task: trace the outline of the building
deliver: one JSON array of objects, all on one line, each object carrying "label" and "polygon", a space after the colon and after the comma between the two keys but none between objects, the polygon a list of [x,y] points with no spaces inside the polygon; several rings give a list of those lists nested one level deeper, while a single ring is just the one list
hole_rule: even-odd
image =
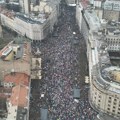
[{"label": "building", "polygon": [[22,85],[18,85],[18,86],[13,87],[11,96],[12,97],[8,98],[7,102],[7,106],[8,114],[6,120],[19,120],[23,119],[27,120],[28,119],[27,116],[29,114],[27,114],[29,110],[28,108],[29,102],[28,103],[29,97],[29,91],[28,87]]},{"label": "building", "polygon": [[11,93],[7,99],[6,103],[7,107],[6,120],[22,120],[20,119],[28,120],[29,112],[29,93],[30,87],[29,76],[27,74],[23,73],[20,73],[15,72],[5,75],[3,83],[4,88],[9,88],[13,91]]},{"label": "building", "polygon": [[109,52],[118,52],[120,51],[119,47],[120,47],[119,41],[120,42],[119,22],[111,21],[106,21],[102,19],[102,22],[96,15],[93,6],[90,5],[86,2],[82,3],[80,2],[76,7],[76,18],[77,22],[86,42],[87,49],[86,52],[88,60],[89,66],[89,79],[90,83],[89,100],[92,107],[100,113],[104,113],[108,115],[110,115],[116,118],[120,119],[120,78],[119,80],[120,74],[120,67],[116,66],[112,63],[111,56]]},{"label": "building", "polygon": [[[16,13],[12,11],[4,10],[1,13],[1,23],[2,25],[7,27],[21,35],[30,38],[32,40],[41,40],[45,38],[51,32],[52,32],[54,24],[58,23],[57,22],[58,17],[60,12],[59,10],[59,6],[60,0],[58,0],[54,3],[54,5],[52,1],[41,1],[40,4],[41,5],[31,6],[31,11],[29,15],[27,11],[27,14],[21,13]],[[29,9],[25,10],[28,11],[28,10]]]},{"label": "building", "polygon": [[106,43],[106,39],[103,39],[103,37],[100,37],[98,41],[98,38],[95,42],[95,46],[94,47],[89,50],[91,50],[89,54],[89,62],[90,86],[90,97],[89,95],[91,105],[100,112],[102,112],[111,115],[115,117],[120,117],[120,92],[119,92],[120,90],[119,85],[120,87],[119,79],[119,75],[120,67],[112,65],[111,62],[110,57],[108,53],[109,49],[109,44]]},{"label": "building", "polygon": [[22,41],[21,39],[22,43],[17,43],[17,39],[16,42],[13,42],[13,41],[9,43],[0,51],[0,72],[1,70],[0,75],[0,81],[3,81],[4,75],[8,74],[12,72],[16,72],[25,73],[29,75],[30,75],[30,53],[31,55],[30,50],[31,50],[30,47],[30,43],[26,42],[23,42],[23,38]]},{"label": "building", "polygon": [[20,10],[22,13],[29,14],[30,12],[30,0],[19,0]]},{"label": "building", "polygon": [[119,52],[120,50],[120,29],[119,25],[120,25],[119,23],[114,21],[111,21],[107,24],[106,29],[106,40],[108,47],[107,46],[108,51]]},{"label": "building", "polygon": [[120,19],[120,1],[118,0],[94,0],[93,3],[94,6],[97,13],[99,17],[100,18],[104,19],[111,20],[119,21]]},{"label": "building", "polygon": [[[88,0],[80,2],[79,2],[76,7],[76,21],[79,27],[79,28],[83,35],[85,39],[87,49],[86,52],[88,58],[89,48],[88,49],[89,45],[89,42],[92,42],[88,40],[90,39],[89,38],[91,33],[96,31],[100,29],[100,21],[98,17],[97,16],[97,15],[93,9],[94,8],[88,7],[88,2],[89,4]],[[93,43],[94,42],[90,43],[93,44]]]}]

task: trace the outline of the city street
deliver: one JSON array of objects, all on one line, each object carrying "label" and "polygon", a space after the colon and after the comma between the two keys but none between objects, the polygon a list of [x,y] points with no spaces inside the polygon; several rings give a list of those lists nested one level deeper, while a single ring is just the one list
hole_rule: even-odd
[{"label": "city street", "polygon": [[[30,106],[30,111],[29,120],[40,120],[40,108],[47,108],[48,110],[49,115],[48,116],[48,120],[94,120],[97,114],[90,106],[88,99],[89,85],[85,84],[85,76],[88,75],[87,70],[87,66],[86,49],[85,42],[82,35],[79,31],[77,24],[76,26],[75,13],[75,8],[73,7],[67,7],[66,5],[62,5],[62,14],[60,18],[59,17],[58,25],[55,26],[55,30],[54,33],[56,34],[51,35],[47,38],[44,40],[40,42],[33,41],[32,46],[32,52],[34,56],[37,47],[41,51],[41,55],[37,56],[42,58],[42,79],[40,80],[32,80],[31,85]],[[80,99],[76,102],[73,97],[73,88],[79,88],[80,90]]]}]

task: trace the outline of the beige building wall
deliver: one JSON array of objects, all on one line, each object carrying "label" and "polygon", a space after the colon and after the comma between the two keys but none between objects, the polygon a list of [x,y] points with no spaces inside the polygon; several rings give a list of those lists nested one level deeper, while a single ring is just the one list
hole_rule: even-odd
[{"label": "beige building wall", "polygon": [[1,14],[1,21],[2,25],[6,26],[20,34],[24,36],[26,35],[27,37],[33,40],[40,40],[45,39],[43,38],[47,36],[43,36],[43,28],[47,21],[45,23],[41,24],[35,24],[37,23],[32,24],[26,21],[24,21],[21,19],[17,17],[16,17],[13,19],[12,19],[8,17],[3,14]]},{"label": "beige building wall", "polygon": [[22,20],[17,17],[15,18],[16,28],[17,32],[24,36],[25,35],[29,38],[33,40],[40,40],[44,38],[46,36],[43,36],[43,25],[45,24],[34,24],[36,23],[32,24],[30,22],[26,22]]},{"label": "beige building wall", "polygon": [[14,21],[14,18],[12,19],[8,17],[3,14],[0,15],[1,17],[1,24],[5,26],[7,26],[12,29],[15,30],[15,27],[16,25]]},{"label": "beige building wall", "polygon": [[[54,24],[56,24],[58,19],[58,12],[57,7],[59,6],[54,6],[50,14],[49,13],[49,18],[47,18],[45,22],[40,24],[35,23],[31,23],[27,21],[20,19],[22,18],[16,17],[12,19],[3,14],[1,14],[1,21],[2,25],[6,26],[15,31],[23,36],[27,36],[29,38],[33,40],[41,40],[45,38],[53,29]],[[49,8],[46,8],[46,12],[47,12]]]},{"label": "beige building wall", "polygon": [[106,37],[106,41],[108,46],[108,50],[113,51],[119,51],[120,49],[120,36],[118,35],[119,36],[111,35],[112,36],[109,35],[107,36]]},{"label": "beige building wall", "polygon": [[[120,89],[116,89],[118,88],[120,87],[116,85],[110,86],[111,87],[110,90],[108,85],[108,88],[104,86],[107,85],[104,83],[106,85],[102,85],[103,83],[99,83],[99,81],[97,80],[101,79],[101,76],[96,72],[99,67],[95,64],[98,64],[99,61],[97,57],[95,55],[93,59],[92,53],[93,55],[92,51],[96,52],[93,54],[98,54],[96,53],[98,52],[94,50],[96,49],[92,47],[93,37],[94,37],[91,30],[89,28],[89,22],[84,19],[85,16],[83,15],[82,14],[80,19],[79,17],[80,15],[80,11],[79,9],[77,4],[76,11],[77,11],[76,16],[77,22],[82,33],[86,42],[87,50],[87,56],[89,64],[89,72],[90,86],[89,99],[91,106],[95,109],[100,112],[106,113],[113,116],[118,117],[120,118]],[[102,18],[102,11],[98,11],[100,10],[96,11],[97,15],[101,18]],[[116,44],[117,45],[120,40],[116,37],[114,41]],[[108,39],[107,41],[111,46],[111,40],[113,43],[113,40],[106,38]],[[102,79],[101,82],[103,82]],[[95,46],[94,44],[93,46]],[[116,90],[116,93],[115,91]]]},{"label": "beige building wall", "polygon": [[120,117],[120,94],[119,94],[112,92],[109,91],[105,89],[103,89],[97,86],[97,83],[94,82],[93,84],[92,82],[92,86],[90,92],[90,99],[92,106],[93,106],[97,109],[102,112],[104,112],[108,114],[116,117]]}]

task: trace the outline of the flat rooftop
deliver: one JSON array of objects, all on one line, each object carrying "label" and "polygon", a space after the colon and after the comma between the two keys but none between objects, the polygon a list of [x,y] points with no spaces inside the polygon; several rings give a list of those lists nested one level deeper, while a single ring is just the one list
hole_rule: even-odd
[{"label": "flat rooftop", "polygon": [[23,57],[21,59],[9,61],[2,61],[4,60],[0,59],[0,78],[3,79],[3,76],[6,74],[11,73],[12,69],[13,70],[16,72],[20,72],[25,73],[29,75],[30,75],[30,43],[24,43],[23,46],[24,47],[23,50]]},{"label": "flat rooftop", "polygon": [[28,87],[21,85],[16,85],[18,86],[13,87],[11,97],[9,98],[8,99],[10,103],[14,106],[15,106],[24,107],[22,108],[27,107],[28,103],[28,93],[29,93],[28,89],[29,91]]},{"label": "flat rooftop", "polygon": [[4,76],[4,82],[8,82],[7,83],[11,82],[15,84],[16,85],[20,85],[21,84],[27,86],[29,86],[29,76],[28,75],[24,73],[20,73],[14,72],[15,73],[11,73]]}]

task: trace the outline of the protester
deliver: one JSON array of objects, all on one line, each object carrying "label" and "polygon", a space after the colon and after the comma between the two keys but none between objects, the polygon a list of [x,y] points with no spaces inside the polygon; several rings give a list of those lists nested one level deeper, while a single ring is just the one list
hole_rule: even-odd
[{"label": "protester", "polygon": [[[63,6],[62,11],[62,15],[58,22],[58,26],[54,29],[58,31],[57,32],[58,36],[56,37],[51,36],[40,42],[33,41],[32,46],[32,52],[34,56],[36,56],[36,52],[38,47],[41,52],[41,55],[36,57],[41,57],[42,59],[42,79],[40,80],[32,80],[31,87],[30,111],[30,116],[29,120],[40,120],[40,108],[44,106],[48,108],[49,112],[49,120],[93,120],[97,113],[91,108],[88,100],[88,96],[89,86],[84,83],[85,75],[87,74],[86,67],[87,60],[86,55],[86,51],[85,42],[76,24],[75,17],[75,8],[74,8]],[[80,98],[78,102],[75,102],[73,96],[73,87],[81,88],[80,89]],[[44,94],[44,97],[41,97],[41,94]]]}]

